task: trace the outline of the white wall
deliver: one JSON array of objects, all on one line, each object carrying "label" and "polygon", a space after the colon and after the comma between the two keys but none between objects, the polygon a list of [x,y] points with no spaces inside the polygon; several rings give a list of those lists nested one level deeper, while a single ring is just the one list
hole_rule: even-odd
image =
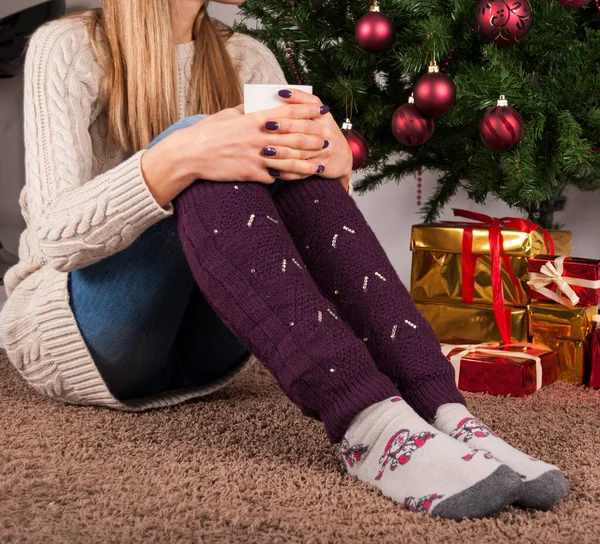
[{"label": "white wall", "polygon": [[[22,141],[21,92],[22,80],[0,80],[0,238],[10,250],[16,251],[19,233],[23,225],[17,203],[18,193],[23,183],[23,150]],[[371,224],[404,282],[408,283],[410,275],[410,254],[408,250],[411,225],[420,221],[416,207],[416,181],[408,177],[399,184],[390,183],[371,193],[356,197],[359,206]],[[567,210],[557,215],[557,220],[565,223],[566,227],[574,232],[575,255],[600,258],[600,249],[597,241],[596,206],[600,207],[600,193],[582,193],[571,189],[567,194],[568,198]],[[452,218],[451,207],[458,207],[478,210],[490,215],[503,216],[512,214],[507,206],[499,202],[491,202],[484,207],[479,207],[470,202],[462,195],[458,195],[449,205],[443,218]],[[228,23],[232,23],[237,11],[235,6],[220,5],[212,2],[211,13]],[[71,0],[66,3],[70,9],[98,6],[97,0]],[[434,188],[434,177],[426,173],[423,177],[423,196],[425,200]]]}]

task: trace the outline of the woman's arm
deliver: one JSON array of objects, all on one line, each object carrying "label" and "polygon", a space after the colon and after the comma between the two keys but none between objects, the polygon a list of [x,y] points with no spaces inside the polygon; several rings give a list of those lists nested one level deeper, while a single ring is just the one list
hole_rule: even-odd
[{"label": "woman's arm", "polygon": [[89,129],[94,117],[102,74],[90,46],[85,23],[74,20],[63,20],[44,26],[32,36],[25,66],[25,138],[27,191],[26,204],[39,247],[47,263],[58,270],[66,272],[95,263],[127,247],[148,227],[173,213],[172,205],[168,204],[163,208],[155,199],[144,180],[140,163],[143,152],[138,153],[111,170],[92,179],[93,163],[92,145]]}]

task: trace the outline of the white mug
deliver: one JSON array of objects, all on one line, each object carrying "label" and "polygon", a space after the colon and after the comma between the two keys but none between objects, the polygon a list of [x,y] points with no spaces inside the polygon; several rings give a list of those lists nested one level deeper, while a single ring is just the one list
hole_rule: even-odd
[{"label": "white mug", "polygon": [[244,111],[246,114],[254,112],[278,107],[286,104],[283,98],[278,95],[278,92],[283,89],[298,89],[310,94],[314,93],[311,85],[265,84],[244,84]]}]

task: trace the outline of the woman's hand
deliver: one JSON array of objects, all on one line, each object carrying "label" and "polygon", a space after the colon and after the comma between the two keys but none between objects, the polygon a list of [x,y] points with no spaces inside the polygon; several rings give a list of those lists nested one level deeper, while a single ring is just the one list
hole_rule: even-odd
[{"label": "woman's hand", "polygon": [[[197,178],[217,181],[246,181],[270,184],[278,178],[289,180],[303,179],[314,174],[322,174],[332,178],[344,176],[345,169],[341,165],[345,162],[343,150],[350,152],[343,136],[333,121],[327,107],[310,95],[304,93],[306,103],[292,104],[248,114],[243,114],[243,104],[233,108],[229,108],[202,120],[190,127],[178,130],[144,153],[142,160],[142,170],[148,186],[157,201],[164,206]],[[318,122],[328,116],[331,120],[326,123]]]},{"label": "woman's hand", "polygon": [[[339,178],[347,191],[351,180],[353,159],[351,150],[340,128],[332,115],[328,113],[313,120],[323,128],[322,134],[329,144],[326,149],[319,151],[315,154],[308,153],[302,157],[311,160],[317,160],[324,165],[325,169],[321,176],[327,178]],[[323,104],[317,96],[299,90],[282,88],[280,94],[288,104],[310,104],[318,106]],[[293,151],[284,153],[293,155]]]},{"label": "woman's hand", "polygon": [[243,105],[233,108],[226,109],[170,136],[177,137],[187,159],[191,181],[198,178],[220,181],[246,181],[272,183],[278,178],[287,179],[302,179],[324,170],[318,152],[324,148],[324,128],[311,119],[323,117],[328,110],[316,104],[292,104],[248,114],[243,114]]}]

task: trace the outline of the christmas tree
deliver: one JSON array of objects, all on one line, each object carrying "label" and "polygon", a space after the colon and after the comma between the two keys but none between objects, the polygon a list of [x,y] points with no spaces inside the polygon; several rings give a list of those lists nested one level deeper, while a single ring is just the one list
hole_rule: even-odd
[{"label": "christmas tree", "polygon": [[[436,189],[421,210],[426,221],[434,220],[451,197],[463,188],[472,200],[482,203],[491,197],[500,199],[543,226],[553,227],[553,212],[564,205],[563,190],[570,184],[588,192],[600,188],[600,13],[599,0],[534,0],[490,1],[482,6],[475,0],[380,0],[380,13],[390,19],[393,45],[381,43],[380,52],[368,52],[360,46],[378,48],[355,37],[355,30],[374,2],[359,0],[247,0],[241,6],[242,20],[235,29],[262,40],[275,52],[289,82],[310,84],[340,122],[351,116],[354,129],[363,134],[371,147],[364,177],[356,187],[358,191],[372,190],[385,181],[399,180],[424,168],[439,174]],[[436,61],[442,74],[449,76],[456,88],[456,102],[447,112],[430,119],[436,125],[432,136],[423,145],[404,145],[392,133],[392,118],[397,108],[407,103],[415,85],[427,71],[431,61]],[[490,149],[481,139],[479,124],[486,111],[496,106],[501,94],[520,115],[524,128],[522,141],[509,150]],[[518,22],[511,35],[506,21],[526,5],[534,12],[527,23]],[[491,33],[480,25],[483,18],[494,27]],[[478,9],[480,14],[479,26],[475,15]],[[507,35],[511,44],[501,43]],[[252,18],[260,24],[248,24]]]}]

